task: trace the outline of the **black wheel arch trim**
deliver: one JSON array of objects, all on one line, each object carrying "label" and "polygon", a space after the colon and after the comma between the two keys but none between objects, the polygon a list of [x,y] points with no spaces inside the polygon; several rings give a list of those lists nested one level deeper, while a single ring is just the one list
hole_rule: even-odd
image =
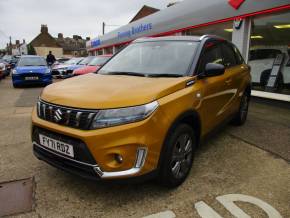
[{"label": "black wheel arch trim", "polygon": [[[200,116],[198,112],[194,110],[188,110],[182,113],[176,118],[167,131],[166,135],[164,139],[160,153],[159,158],[157,169],[159,169],[163,161],[164,155],[165,157],[166,148],[166,144],[169,138],[169,137],[177,126],[182,123],[184,123],[190,125],[193,129],[196,134],[196,139],[197,145],[199,145],[201,136],[201,123]],[[193,126],[191,125],[189,124],[193,124]]]}]

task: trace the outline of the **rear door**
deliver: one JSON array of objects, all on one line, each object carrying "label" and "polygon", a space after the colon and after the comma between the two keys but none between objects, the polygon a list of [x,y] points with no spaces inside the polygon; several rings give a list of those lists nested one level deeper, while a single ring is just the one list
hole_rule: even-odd
[{"label": "rear door", "polygon": [[239,106],[240,92],[242,92],[241,87],[244,87],[243,81],[244,83],[245,74],[248,70],[248,66],[244,64],[243,58],[240,55],[236,47],[235,47],[231,44],[227,42],[225,42],[221,44],[222,48],[223,62],[224,63],[225,69],[225,81],[227,93],[229,94],[229,98],[227,103],[226,104],[224,109],[225,111],[225,116],[230,115],[235,112]]}]

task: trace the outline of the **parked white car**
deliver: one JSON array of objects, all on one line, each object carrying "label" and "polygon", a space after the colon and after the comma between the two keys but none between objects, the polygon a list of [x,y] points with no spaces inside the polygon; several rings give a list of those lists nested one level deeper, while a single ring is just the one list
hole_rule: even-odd
[{"label": "parked white car", "polygon": [[275,46],[271,47],[261,47],[255,48],[250,50],[250,55],[248,64],[251,66],[251,70],[252,82],[264,86],[266,85],[273,66],[274,61],[278,55],[284,53],[285,57],[283,64],[281,68],[282,75],[279,79],[279,83],[282,84],[289,84],[290,86],[290,56],[289,58],[290,49],[286,46]]}]

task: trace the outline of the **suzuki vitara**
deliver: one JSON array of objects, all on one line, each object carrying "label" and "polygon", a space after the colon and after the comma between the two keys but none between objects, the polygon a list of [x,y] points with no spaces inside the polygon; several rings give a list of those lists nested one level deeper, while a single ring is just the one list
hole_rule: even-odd
[{"label": "suzuki vitara", "polygon": [[251,89],[250,67],[245,63],[237,48],[230,42],[215,36],[172,36],[166,37],[137,39],[113,57],[95,73],[73,78],[50,85],[44,89],[32,114],[32,137],[34,154],[40,159],[56,167],[87,178],[107,180],[115,179],[142,178],[156,177],[163,184],[170,187],[175,187],[179,185],[185,180],[189,173],[193,163],[194,152],[204,137],[222,123],[229,120],[238,125],[242,125],[246,120]]}]

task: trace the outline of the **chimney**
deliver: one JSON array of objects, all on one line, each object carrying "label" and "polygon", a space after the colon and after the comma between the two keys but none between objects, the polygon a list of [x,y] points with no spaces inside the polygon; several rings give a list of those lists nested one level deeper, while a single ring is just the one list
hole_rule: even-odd
[{"label": "chimney", "polygon": [[48,29],[47,25],[42,24],[41,27],[41,33],[48,33]]},{"label": "chimney", "polygon": [[19,45],[20,43],[20,41],[18,40],[16,40],[16,45]]},{"label": "chimney", "polygon": [[58,39],[63,39],[63,33],[58,33]]},{"label": "chimney", "polygon": [[175,1],[177,2],[172,2],[167,5],[167,7],[170,7],[175,5],[181,2],[179,1]]}]

